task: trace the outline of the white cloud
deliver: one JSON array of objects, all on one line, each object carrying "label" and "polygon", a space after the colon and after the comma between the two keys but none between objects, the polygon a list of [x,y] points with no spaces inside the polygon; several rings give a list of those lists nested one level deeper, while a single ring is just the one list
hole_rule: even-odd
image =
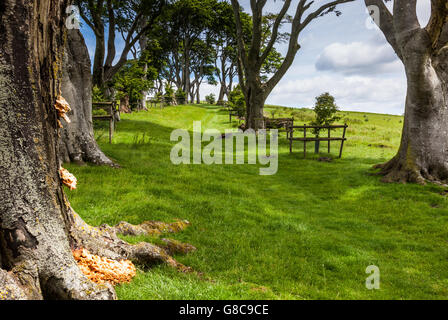
[{"label": "white cloud", "polygon": [[371,112],[395,114],[402,114],[404,110],[404,106],[406,91],[406,82],[404,77],[382,78],[363,76],[347,76],[343,77],[333,74],[326,74],[301,80],[293,80],[280,83],[272,93],[268,100],[268,104],[276,104],[294,107],[312,107],[315,101],[315,97],[325,92],[329,92],[334,95],[339,106],[343,110]]},{"label": "white cloud", "polygon": [[350,75],[353,74],[366,74],[393,73],[401,71],[401,62],[389,44],[384,41],[373,38],[368,42],[360,42],[360,41],[348,43],[335,42],[326,47],[319,56],[316,63],[316,69],[320,71],[335,71]]}]

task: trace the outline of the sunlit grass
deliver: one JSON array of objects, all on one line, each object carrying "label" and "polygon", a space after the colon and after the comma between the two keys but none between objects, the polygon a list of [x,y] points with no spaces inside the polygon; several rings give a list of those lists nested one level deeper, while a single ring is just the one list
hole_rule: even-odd
[{"label": "sunlit grass", "polygon": [[[140,272],[134,282],[116,288],[121,299],[403,299],[448,299],[448,204],[441,187],[431,186],[383,184],[371,169],[373,165],[391,159],[399,145],[402,117],[373,114],[342,112],[341,116],[349,123],[348,140],[341,160],[337,159],[338,145],[332,146],[334,161],[330,163],[318,162],[310,143],[308,158],[303,160],[303,145],[295,142],[292,156],[284,134],[280,137],[278,174],[271,176],[259,176],[259,165],[172,165],[169,153],[175,142],[169,142],[172,130],[182,128],[192,131],[193,121],[200,120],[203,128],[225,129],[230,127],[227,113],[215,107],[197,106],[179,106],[122,116],[112,145],[107,144],[107,135],[101,136],[101,129],[96,132],[102,149],[122,166],[120,170],[94,166],[80,167],[72,165],[67,167],[79,178],[78,190],[69,193],[71,204],[88,223],[99,225],[103,223],[114,224],[122,220],[137,223],[147,220],[172,221],[177,218],[189,220],[193,226],[173,237],[197,246],[198,251],[186,256],[175,256],[179,261],[193,268],[199,275],[181,274],[162,266]],[[365,268],[371,264],[379,266],[381,273],[381,290],[367,290],[365,286]],[[311,115],[311,111],[302,111],[295,124],[302,125]],[[275,117],[289,116],[292,109],[276,108]],[[158,241],[149,238],[135,240]]]}]

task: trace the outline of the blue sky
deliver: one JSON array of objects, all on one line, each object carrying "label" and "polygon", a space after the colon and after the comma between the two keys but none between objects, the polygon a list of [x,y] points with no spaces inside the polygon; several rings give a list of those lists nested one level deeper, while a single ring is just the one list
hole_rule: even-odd
[{"label": "blue sky", "polygon": [[[324,16],[312,22],[299,39],[302,48],[297,55],[293,64],[288,72],[269,97],[266,103],[294,107],[312,107],[314,103],[314,98],[324,92],[329,92],[335,96],[338,106],[343,110],[397,114],[403,114],[406,91],[406,80],[402,64],[386,41],[381,32],[371,24],[363,0],[357,0],[352,3],[341,5],[338,9],[344,13],[339,18],[333,14]],[[430,7],[430,0],[418,0],[420,22],[425,25],[429,17]],[[85,25],[81,30],[85,37],[92,58],[95,45],[93,32]],[[269,0],[264,12],[277,12],[283,1]],[[201,93],[202,97],[210,93],[218,94],[219,88],[204,83]],[[248,9],[249,0],[240,0],[243,7]],[[278,46],[279,52],[285,52],[287,44]],[[315,0],[316,4],[328,2],[328,0]],[[123,49],[120,42],[117,47],[118,52]],[[299,1],[295,0],[293,5]]]}]

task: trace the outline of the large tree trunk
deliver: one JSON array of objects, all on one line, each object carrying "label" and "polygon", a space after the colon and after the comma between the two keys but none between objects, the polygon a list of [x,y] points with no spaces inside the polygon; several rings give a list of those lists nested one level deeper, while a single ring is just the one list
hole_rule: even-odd
[{"label": "large tree trunk", "polygon": [[[34,2],[23,0],[5,0],[0,7],[0,41],[2,45],[0,49],[0,181],[0,245],[2,276],[6,275],[14,289],[13,295],[6,298],[62,298],[67,299],[114,298],[115,294],[110,287],[100,287],[87,280],[76,264],[69,245],[66,220],[67,209],[58,173],[57,138],[57,113],[54,107],[59,88],[58,73],[62,62],[64,19],[67,1],[45,0]],[[0,282],[0,291],[8,291],[8,283]]]},{"label": "large tree trunk", "polygon": [[145,243],[130,245],[118,238],[115,233],[136,234],[159,234],[163,231],[173,232],[181,230],[188,222],[179,222],[170,225],[148,222],[139,226],[133,226],[123,223],[113,228],[106,226],[95,228],[86,225],[79,216],[72,211],[62,189],[57,148],[59,113],[54,109],[60,87],[60,71],[62,64],[64,24],[64,13],[69,1],[57,0],[43,0],[32,2],[25,0],[5,0],[0,7],[0,115],[0,292],[3,299],[115,299],[115,290],[109,285],[96,285],[83,274],[74,259],[72,250],[84,248],[95,254],[112,259],[128,259],[147,266],[156,263],[165,263],[184,271],[188,269],[175,261],[168,253],[191,250],[195,247],[181,245],[171,240],[165,240],[165,245],[161,247]]},{"label": "large tree trunk", "polygon": [[219,105],[223,105],[224,103],[225,88],[228,86],[224,83],[221,83],[220,91],[219,94],[218,99],[216,104]]},{"label": "large tree trunk", "polygon": [[74,162],[80,164],[87,162],[93,163],[99,165],[105,165],[114,166],[114,164],[100,149],[94,137],[92,118],[92,86],[91,65],[88,50],[82,35],[79,30],[67,30],[67,37],[63,62],[62,87],[62,95],[70,105],[72,110],[68,115],[72,123],[63,123],[63,129],[61,130],[60,147],[60,153],[61,159],[65,162]]},{"label": "large tree trunk", "polygon": [[201,104],[200,95],[200,83],[197,83],[195,97],[196,95],[196,102],[198,105]]},{"label": "large tree trunk", "polygon": [[96,38],[96,46],[94,58],[93,73],[93,84],[99,88],[103,88],[104,86],[104,65],[103,65],[105,57],[105,43],[104,34],[100,35],[102,36],[97,35]]},{"label": "large tree trunk", "polygon": [[408,89],[406,101],[405,118],[401,145],[397,155],[390,162],[379,166],[386,182],[409,182],[424,183],[428,181],[448,183],[448,90],[447,63],[448,55],[441,52],[437,55],[431,54],[431,41],[426,31],[422,31],[411,40],[408,40],[408,50],[403,50],[403,60],[406,70]]},{"label": "large tree trunk", "polygon": [[[148,91],[143,90],[141,93],[142,97],[140,101],[139,102],[138,110],[141,111],[148,111],[146,104],[147,101]],[[145,63],[144,70],[145,74],[147,73],[148,69],[148,65],[146,64]],[[146,79],[146,76],[145,77]]]},{"label": "large tree trunk", "polygon": [[184,53],[183,77],[183,91],[187,93],[187,94],[190,93],[190,101],[188,101],[188,94],[187,97],[187,104],[190,103],[194,103],[194,96],[191,92],[191,83],[190,74],[191,76],[190,69],[190,55],[189,46],[190,46],[188,37],[186,38],[184,42],[185,46]]},{"label": "large tree trunk", "polygon": [[259,82],[255,81],[247,82],[247,88],[245,93],[246,109],[246,129],[252,129],[256,131],[264,128],[264,115],[265,93]]},{"label": "large tree trunk", "polygon": [[387,163],[377,166],[384,177],[384,182],[409,182],[424,183],[428,181],[439,183],[448,183],[448,40],[448,5],[446,0],[432,0],[431,5],[431,18],[426,28],[421,28],[416,12],[417,0],[395,0],[393,15],[381,0],[365,0],[367,6],[374,6],[379,10],[380,16],[377,22],[389,42],[405,66],[407,79],[408,90],[406,100],[405,118],[400,149],[395,157]]}]

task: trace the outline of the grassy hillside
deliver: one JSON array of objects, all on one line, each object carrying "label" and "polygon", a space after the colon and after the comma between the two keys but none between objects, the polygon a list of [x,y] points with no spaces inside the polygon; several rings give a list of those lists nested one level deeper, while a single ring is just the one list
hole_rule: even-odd
[{"label": "grassy hillside", "polygon": [[[175,143],[169,141],[171,130],[182,128],[192,130],[193,120],[202,120],[202,129],[211,128],[224,129],[230,127],[227,114],[218,108],[203,106],[180,106],[122,116],[112,146],[107,143],[107,134],[98,129],[96,133],[102,149],[122,166],[120,170],[92,166],[80,167],[72,165],[66,167],[80,180],[78,189],[69,193],[72,206],[90,224],[115,224],[123,219],[136,224],[146,220],[171,221],[176,218],[188,219],[193,226],[173,238],[195,245],[199,250],[187,256],[176,256],[178,260],[198,271],[200,275],[181,274],[162,266],[140,272],[133,282],[117,288],[120,299],[401,299],[448,298],[448,201],[441,186],[430,186],[383,184],[372,172],[371,167],[392,157],[399,145],[402,117],[348,112],[340,113],[350,126],[347,133],[348,139],[343,157],[330,163],[317,162],[310,143],[308,159],[304,160],[300,143],[295,144],[292,156],[283,133],[279,139],[279,172],[272,176],[259,176],[258,165],[173,165],[170,161],[170,150]],[[275,107],[266,109],[268,114],[274,111],[277,118],[293,113],[298,125],[312,120],[311,111]],[[381,273],[381,290],[367,290],[365,268],[370,265],[378,265]],[[149,238],[128,239],[129,241],[154,240]],[[338,147],[335,143],[333,157],[337,156]]]}]

